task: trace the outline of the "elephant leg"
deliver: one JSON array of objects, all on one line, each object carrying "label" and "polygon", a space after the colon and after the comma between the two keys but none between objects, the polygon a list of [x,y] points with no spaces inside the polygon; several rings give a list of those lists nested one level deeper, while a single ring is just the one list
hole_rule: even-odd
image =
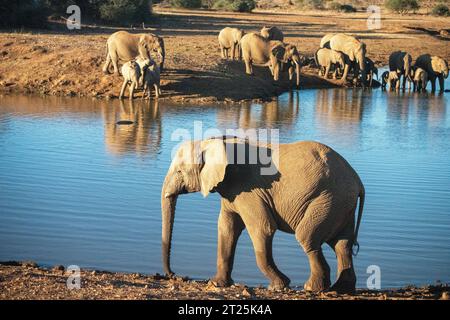
[{"label": "elephant leg", "polygon": [[341,80],[342,83],[346,83],[347,76],[349,71],[349,65],[347,64],[345,64],[343,74]]},{"label": "elephant leg", "polygon": [[218,286],[230,286],[233,282],[231,276],[234,260],[235,251],[237,242],[240,235],[245,226],[242,220],[238,214],[233,212],[227,212],[222,209],[218,221],[218,239],[217,262],[217,273],[211,280]]},{"label": "elephant leg", "polygon": [[435,92],[436,88],[436,80],[437,79],[433,78],[431,80],[430,78],[431,86],[431,91],[434,92]]},{"label": "elephant leg", "polygon": [[126,88],[128,81],[124,80],[124,82],[123,82],[119,96],[119,99],[122,99],[124,94],[124,92]]},{"label": "elephant leg", "polygon": [[109,68],[111,61],[111,57],[109,53],[109,51],[106,58],[106,61],[104,65],[102,70],[104,74],[109,74]]},{"label": "elephant leg", "polygon": [[234,42],[231,47],[231,59],[234,60],[235,60],[235,52],[236,46]]},{"label": "elephant leg", "polygon": [[114,74],[119,74],[119,72],[118,63],[119,59],[116,52],[114,51],[113,50],[110,54],[111,61],[113,65],[114,70]]},{"label": "elephant leg", "polygon": [[304,283],[304,290],[318,292],[328,289],[330,285],[330,269],[322,252],[321,246],[328,234],[333,232],[333,226],[336,225],[336,219],[330,219],[342,210],[336,204],[334,207],[332,203],[324,203],[323,198],[319,198],[309,204],[304,216],[300,223],[295,230],[295,237],[302,247],[308,258],[311,272],[309,279]]},{"label": "elephant leg", "polygon": [[328,76],[330,68],[330,64],[329,63],[326,67],[324,77],[325,79],[329,77]]},{"label": "elephant leg", "polygon": [[156,84],[154,84],[155,96],[157,98],[159,98],[159,92],[160,94],[159,86]]},{"label": "elephant leg", "polygon": [[250,75],[253,75],[252,63],[251,62],[249,59],[245,59],[246,73]]},{"label": "elephant leg", "polygon": [[439,82],[440,92],[444,92],[444,78],[441,74],[438,78]]},{"label": "elephant leg", "polygon": [[134,82],[132,82],[129,89],[129,99],[133,99],[135,87],[136,87],[136,83]]},{"label": "elephant leg", "polygon": [[340,232],[336,238],[327,242],[335,252],[337,260],[337,274],[336,281],[333,285],[330,290],[340,293],[354,293],[356,282],[356,275],[354,269],[352,255],[352,250],[354,230],[354,210],[352,210],[352,218],[345,228]]},{"label": "elephant leg", "polygon": [[255,204],[252,207],[241,213],[241,215],[253,244],[257,264],[262,273],[270,280],[269,290],[278,290],[289,286],[290,279],[279,270],[275,264],[272,253],[272,243],[276,228],[276,223],[271,215],[269,210],[263,205],[259,206]]},{"label": "elephant leg", "polygon": [[225,58],[225,50],[223,46],[221,45],[220,44],[221,56],[224,60]]}]

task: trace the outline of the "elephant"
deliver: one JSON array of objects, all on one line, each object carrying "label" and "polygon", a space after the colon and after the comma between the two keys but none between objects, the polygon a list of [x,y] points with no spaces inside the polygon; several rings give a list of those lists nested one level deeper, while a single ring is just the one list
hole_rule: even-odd
[{"label": "elephant", "polygon": [[395,87],[395,90],[399,90],[400,88],[400,83],[398,75],[396,71],[385,71],[382,75],[382,88],[385,89],[386,89],[386,85],[389,84],[390,90],[393,91]]},{"label": "elephant", "polygon": [[140,66],[135,62],[137,61],[130,61],[123,64],[123,65],[121,69],[124,80],[122,86],[119,96],[119,99],[122,99],[127,85],[130,85],[129,99],[133,99],[134,90],[140,87],[139,83],[141,76],[141,71]]},{"label": "elephant", "polygon": [[151,55],[150,52],[157,52],[161,60],[160,65],[160,69],[162,73],[165,57],[165,53],[164,42],[162,38],[154,34],[149,33],[147,34],[132,34],[125,31],[119,31],[112,34],[108,39],[106,49],[107,54],[106,61],[103,67],[103,72],[108,75],[109,71],[109,67],[112,62],[114,73],[118,74],[119,70],[118,65],[119,61],[124,61],[126,62],[134,59],[140,56],[145,59],[151,59]]},{"label": "elephant", "polygon": [[143,58],[139,56],[135,61],[139,65],[141,73],[141,75],[139,81],[139,85],[141,88],[144,84],[144,77],[146,73],[149,66],[154,64],[155,63],[153,60],[149,59]]},{"label": "elephant", "polygon": [[[367,77],[366,76],[365,64],[366,48],[365,44],[354,37],[346,34],[339,33],[330,38],[330,47],[332,50],[339,51],[345,54],[347,59],[348,63],[345,64],[342,78],[341,79],[345,84],[349,69],[352,65],[361,72],[361,77],[363,86],[365,86]],[[355,72],[355,79],[357,76],[357,72]]]},{"label": "elephant", "polygon": [[338,70],[339,68],[343,68],[345,64],[345,57],[343,53],[326,48],[321,48],[315,52],[315,57],[314,55],[316,65],[319,67],[319,73],[321,76],[323,72],[323,78],[327,78],[329,72],[331,67],[334,66],[335,70],[333,74],[333,78],[335,79],[337,78]]},{"label": "elephant", "polygon": [[319,48],[326,48],[330,49],[330,39],[335,35],[337,35],[334,33],[331,33],[327,34],[321,39]]},{"label": "elephant", "polygon": [[409,88],[412,81],[412,69],[411,71],[412,63],[412,59],[411,55],[406,52],[400,51],[394,51],[389,57],[389,71],[396,71],[398,75],[399,82],[403,76],[402,89],[406,89],[406,81],[408,80],[409,84]]},{"label": "elephant", "polygon": [[246,67],[246,73],[252,75],[253,71],[252,65],[255,64],[269,67],[275,81],[278,81],[281,67],[281,63],[286,63],[291,60],[295,64],[296,78],[296,85],[299,86],[300,76],[300,56],[295,46],[290,44],[284,44],[283,42],[274,40],[269,41],[260,35],[255,33],[249,33],[244,36],[241,41],[242,54]]},{"label": "elephant", "polygon": [[[168,275],[173,275],[170,264],[171,244],[177,198],[180,194],[200,192],[206,197],[210,192],[217,192],[221,197],[221,206],[218,223],[217,273],[211,280],[216,286],[230,286],[233,282],[231,276],[236,245],[241,232],[246,227],[252,241],[258,267],[270,281],[269,289],[277,290],[287,287],[291,280],[276,267],[272,254],[272,240],[277,229],[294,235],[308,257],[311,270],[310,277],[304,286],[307,291],[322,291],[330,287],[330,270],[321,249],[323,243],[330,245],[336,253],[338,266],[337,280],[331,289],[340,292],[354,291],[356,279],[352,259],[352,245],[357,246],[357,236],[364,205],[365,189],[358,175],[346,160],[330,147],[314,141],[302,141],[289,144],[268,144],[232,137],[224,136],[198,141],[186,141],[181,144],[174,156],[163,183],[161,194],[162,228],[162,257],[164,272]],[[359,206],[355,226],[355,213],[359,197]]]},{"label": "elephant", "polygon": [[444,78],[447,79],[449,74],[449,70],[447,61],[437,56],[432,56],[429,54],[425,54],[420,56],[416,59],[415,66],[424,69],[427,73],[428,79],[431,83],[432,88],[431,89],[434,93],[436,89],[436,77],[439,80],[440,92],[444,92]]},{"label": "elephant", "polygon": [[282,41],[284,40],[284,36],[282,31],[278,28],[274,26],[270,27],[264,26],[260,31],[261,36],[262,36],[268,40],[275,40]]},{"label": "elephant", "polygon": [[415,68],[413,66],[414,71],[413,82],[413,91],[422,92],[420,91],[425,92],[428,79],[428,75],[426,71],[423,69],[419,67]]},{"label": "elephant", "polygon": [[378,81],[378,69],[379,68],[375,67],[374,61],[367,57],[366,57],[365,62],[366,71],[367,75],[367,79],[369,87],[372,87],[373,81],[373,76],[375,75]]},{"label": "elephant", "polygon": [[231,57],[233,61],[236,56],[236,49],[238,53],[238,59],[240,60],[242,58],[241,55],[240,41],[244,35],[244,31],[240,29],[227,27],[220,31],[218,38],[222,56],[223,59],[228,59],[228,52],[231,48]]},{"label": "elephant", "polygon": [[151,87],[153,86],[155,90],[155,97],[158,98],[161,93],[160,86],[160,73],[159,66],[154,63],[150,65],[149,65],[145,73],[143,87],[143,93],[142,98],[145,99],[146,93],[148,89],[148,97],[150,100],[151,92]]}]

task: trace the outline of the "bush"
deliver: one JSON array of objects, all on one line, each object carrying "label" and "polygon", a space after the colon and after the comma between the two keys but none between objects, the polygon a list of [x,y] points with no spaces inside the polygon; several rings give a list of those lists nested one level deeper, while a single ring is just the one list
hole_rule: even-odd
[{"label": "bush", "polygon": [[0,1],[0,26],[5,27],[42,27],[46,25],[47,19],[49,12],[46,3],[42,0],[16,0],[12,1]]},{"label": "bush", "polygon": [[148,21],[151,15],[151,1],[145,0],[108,0],[103,3],[99,6],[100,18],[107,22],[112,22],[120,24],[139,23]]},{"label": "bush", "polygon": [[348,12],[356,12],[357,10],[352,5],[346,4],[341,4],[338,2],[331,2],[328,6],[329,9],[334,11],[350,13]]},{"label": "bush", "polygon": [[254,0],[218,0],[218,1],[214,3],[213,8],[219,10],[229,11],[240,12],[251,12],[256,6],[256,4]]},{"label": "bush", "polygon": [[392,11],[403,14],[404,13],[406,13],[410,11],[415,11],[420,8],[417,0],[386,0],[385,3],[386,8],[387,8]]},{"label": "bush", "polygon": [[171,6],[185,8],[200,8],[202,4],[202,1],[200,0],[170,0],[170,2]]},{"label": "bush", "polygon": [[439,16],[450,16],[450,9],[444,4],[438,4],[431,10],[432,15]]},{"label": "bush", "polygon": [[306,9],[323,9],[324,7],[324,0],[295,0],[295,3],[298,7]]}]

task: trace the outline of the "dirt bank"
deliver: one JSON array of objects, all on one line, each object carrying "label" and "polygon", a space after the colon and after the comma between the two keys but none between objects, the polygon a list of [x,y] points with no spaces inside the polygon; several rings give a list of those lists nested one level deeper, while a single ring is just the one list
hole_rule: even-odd
[{"label": "dirt bank", "polygon": [[[224,26],[234,26],[250,31],[259,29],[263,25],[278,25],[285,33],[287,42],[294,43],[302,53],[311,56],[317,48],[321,37],[328,32],[348,32],[356,35],[367,43],[369,56],[379,65],[385,65],[389,54],[396,49],[402,49],[411,53],[414,58],[420,54],[429,52],[450,59],[449,38],[441,37],[438,31],[447,27],[450,19],[415,15],[404,16],[383,14],[382,29],[370,31],[366,26],[367,13],[344,14],[327,12],[287,13],[258,12],[250,14],[224,13],[223,12],[174,10],[159,8],[153,24],[145,29],[135,28],[133,32],[155,32],[165,38],[167,55],[166,70],[162,76],[162,88],[165,99],[190,102],[234,101],[256,99],[269,99],[289,89],[290,85],[287,81],[273,82],[267,68],[256,68],[255,77],[245,75],[243,62],[229,62],[221,60],[216,35]],[[117,76],[102,74],[101,69],[105,56],[105,45],[108,35],[119,29],[93,26],[85,26],[79,31],[70,31],[60,26],[53,30],[24,32],[0,32],[0,92],[39,93],[49,95],[62,95],[104,97],[117,97],[122,80]],[[301,79],[301,88],[332,87],[335,83],[318,78],[316,70],[304,67]]]},{"label": "dirt bank", "polygon": [[61,265],[48,269],[40,267],[32,262],[2,262],[0,266],[0,299],[135,299],[139,300],[154,299],[269,299],[295,300],[299,299],[310,300],[412,300],[437,299],[448,300],[450,288],[447,284],[439,284],[432,286],[416,287],[412,286],[392,290],[374,291],[358,289],[355,295],[339,295],[334,292],[315,294],[307,293],[297,288],[274,292],[261,287],[249,287],[237,284],[229,288],[218,288],[207,281],[196,281],[185,278],[168,279],[159,275],[150,275],[119,273],[91,270],[81,270],[81,288],[69,290],[66,284],[69,275]]}]

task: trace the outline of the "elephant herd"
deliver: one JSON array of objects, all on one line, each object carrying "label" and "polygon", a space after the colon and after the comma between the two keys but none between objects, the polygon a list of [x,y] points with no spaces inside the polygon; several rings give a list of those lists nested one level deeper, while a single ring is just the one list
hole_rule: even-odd
[{"label": "elephant herd", "polygon": [[[231,49],[231,59],[244,59],[246,73],[252,75],[253,71],[252,65],[268,66],[275,81],[280,78],[280,71],[288,70],[290,81],[296,72],[296,84],[299,86],[300,68],[314,61],[316,66],[319,70],[319,74],[327,79],[331,70],[334,79],[340,78],[341,85],[347,83],[347,77],[352,74],[354,84],[361,83],[363,87],[372,87],[374,75],[378,80],[378,69],[375,65],[374,61],[367,56],[366,44],[353,36],[341,33],[333,34],[327,34],[320,40],[320,48],[314,53],[314,59],[309,59],[298,52],[296,46],[282,42],[284,38],[283,32],[275,26],[269,27],[264,26],[259,33],[253,32],[247,34],[241,29],[227,27],[221,30],[218,37],[222,58],[228,59]],[[402,51],[394,51],[389,58],[389,71],[384,72],[381,77],[383,90],[388,83],[391,90],[406,89],[406,84],[408,80],[408,90],[412,87],[414,91],[425,91],[427,81],[431,82],[432,91],[436,91],[436,79],[438,79],[441,91],[444,91],[444,78],[448,78],[448,63],[442,58],[425,54],[419,56],[413,65],[411,55]]]},{"label": "elephant herd", "polygon": [[[355,37],[349,35],[339,34],[326,34],[321,40],[319,49],[315,54],[315,58],[316,64],[319,68],[319,74],[327,77],[330,70],[334,67],[333,77],[336,78],[343,68],[342,77],[341,79],[344,84],[347,80],[347,76],[349,71],[353,70],[353,82],[361,81],[363,86],[372,87],[372,82],[374,74],[378,79],[378,70],[371,59],[366,56],[366,45]],[[408,82],[408,89],[413,88],[413,91],[425,91],[428,79],[431,83],[431,88],[433,92],[436,90],[436,79],[439,79],[440,91],[444,92],[444,78],[448,78],[448,63],[442,58],[428,54],[420,55],[413,65],[411,55],[403,51],[395,51],[389,55],[389,71],[385,71],[381,77],[383,90],[389,85],[390,90],[406,89],[406,82]]]},{"label": "elephant herd", "polygon": [[[132,34],[125,31],[119,31],[112,34],[107,40],[106,53],[106,61],[103,67],[103,72],[107,74],[112,64],[115,74],[119,74],[119,69],[118,67],[119,61],[125,62],[121,68],[121,73],[123,77],[123,82],[119,96],[119,98],[123,98],[126,87],[129,86],[129,98],[132,99],[136,89],[143,88],[143,93],[142,98],[146,98],[146,93],[147,89],[149,99],[152,86],[155,90],[155,96],[158,98],[161,92],[160,87],[160,74],[163,70],[165,55],[164,40],[160,37],[151,33],[145,34]],[[151,57],[152,52],[158,54],[160,61],[159,66]]]}]

